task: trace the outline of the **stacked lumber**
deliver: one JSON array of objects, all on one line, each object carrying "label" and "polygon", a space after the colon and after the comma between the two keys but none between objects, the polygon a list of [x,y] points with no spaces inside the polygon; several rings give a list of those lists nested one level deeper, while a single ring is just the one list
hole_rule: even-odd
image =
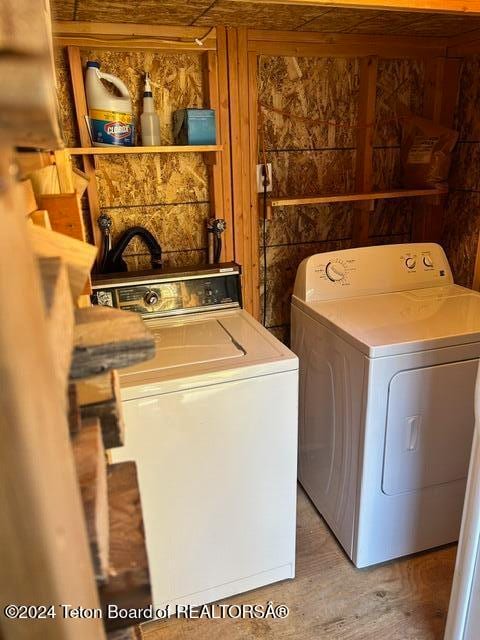
[{"label": "stacked lumber", "polygon": [[108,449],[124,445],[124,425],[123,412],[120,397],[120,390],[119,375],[115,369],[106,374],[83,380],[76,385],[77,401],[82,419],[98,417],[100,421],[104,446]]},{"label": "stacked lumber", "polygon": [[37,196],[38,206],[43,210],[47,210],[51,226],[54,231],[58,232],[70,237],[84,242],[86,237],[85,227],[82,214],[79,194],[75,193],[53,194],[46,194]]},{"label": "stacked lumber", "polygon": [[74,348],[70,375],[72,379],[82,379],[100,374],[108,370],[127,367],[152,358],[155,353],[155,344],[153,338],[139,314],[101,306],[75,310],[75,325]]},{"label": "stacked lumber", "polygon": [[63,145],[60,134],[56,109],[55,78],[53,63],[49,3],[45,0],[41,2],[37,0],[3,0],[0,15],[0,76],[2,80],[2,90],[0,94],[0,128],[3,145],[49,149],[59,148]]},{"label": "stacked lumber", "polygon": [[73,438],[77,434],[78,434],[81,428],[81,415],[78,397],[77,385],[69,383],[67,396],[68,404],[67,416],[70,435]]},{"label": "stacked lumber", "polygon": [[[57,384],[64,384],[70,370],[67,413],[73,452],[84,512],[93,569],[99,588],[100,599],[105,611],[108,604],[129,608],[143,608],[151,604],[150,582],[140,497],[135,462],[107,466],[105,450],[123,444],[124,425],[118,372],[112,366],[127,366],[154,354],[154,343],[139,315],[112,309],[93,307],[74,311],[65,262],[59,257],[38,258],[50,346],[57,363]],[[123,619],[110,620],[104,617],[106,629],[128,626],[131,621]],[[80,373],[96,373],[107,370],[106,374],[75,381]],[[136,638],[134,629],[124,629],[124,638]]]},{"label": "stacked lumber", "polygon": [[108,576],[109,558],[109,512],[105,455],[99,422],[98,418],[91,418],[84,421],[81,429],[72,441],[77,473],[83,504],[91,553],[96,579],[100,582],[105,582]]},{"label": "stacked lumber", "polygon": [[[89,180],[84,172],[71,166],[71,160],[69,160],[70,165],[60,167],[58,164],[49,164],[45,166],[38,164],[23,170],[22,175],[31,181],[33,190],[38,199],[45,195],[58,195],[64,193],[71,194],[76,193],[80,198],[88,185]],[[29,160],[21,157],[27,154],[20,154],[19,162],[26,164]],[[56,163],[60,158],[59,154],[64,152],[56,152],[55,155]],[[41,159],[36,160],[40,163],[44,161]],[[33,158],[30,162],[34,162]]]},{"label": "stacked lumber", "polygon": [[[62,330],[56,330],[55,317],[63,321],[60,300],[65,299],[64,272],[57,259],[43,275],[32,249],[28,234],[30,228],[14,183],[11,169],[12,151],[4,148],[0,153],[0,273],[0,294],[9,311],[2,314],[0,325],[0,501],[2,516],[0,528],[0,563],[2,575],[2,601],[16,603],[78,603],[87,608],[99,607],[99,596],[93,573],[80,493],[67,426],[65,402],[61,402],[61,393],[53,378],[56,367],[51,335],[63,339]],[[94,619],[73,622],[58,615],[53,619],[8,620],[4,615],[1,621],[2,637],[7,638],[90,640],[105,640],[102,620]],[[38,11],[37,1],[28,14],[29,28],[25,32],[30,37]],[[10,89],[2,76],[2,90],[8,94]],[[6,117],[0,107],[0,122]],[[73,335],[73,313],[71,319]]]},{"label": "stacked lumber", "polygon": [[71,363],[71,357],[73,342],[74,311],[66,265],[61,257],[44,257],[38,259],[38,267],[40,275],[44,303],[48,337],[52,354],[54,359],[56,383],[65,395],[66,386]]},{"label": "stacked lumber", "polygon": [[[100,587],[99,592],[104,611],[109,604],[124,608],[147,608],[151,603],[151,594],[148,561],[136,468],[134,461],[110,465],[108,469],[108,494],[110,525],[110,568],[108,582]],[[107,630],[128,626],[131,622],[120,619],[109,620],[104,616]]]},{"label": "stacked lumber", "polygon": [[67,267],[69,282],[73,298],[76,300],[83,292],[90,277],[90,272],[94,262],[98,250],[92,245],[86,243],[69,237],[61,233],[49,230],[36,225],[31,225],[28,230],[33,250],[37,257],[61,257],[64,261]]},{"label": "stacked lumber", "polygon": [[29,180],[21,180],[14,185],[14,197],[18,203],[19,209],[26,217],[38,209],[36,198],[31,181]]},{"label": "stacked lumber", "polygon": [[33,224],[44,228],[48,230],[53,230],[51,225],[49,216],[48,211],[44,210],[36,210],[30,214],[29,218]]},{"label": "stacked lumber", "polygon": [[[135,462],[106,465],[104,451],[123,444],[124,425],[117,368],[129,366],[152,357],[155,349],[154,341],[139,314],[103,307],[91,307],[75,310],[75,320],[69,391],[69,423],[84,507],[93,565],[99,588],[100,599],[104,610],[104,622],[107,630],[122,628],[131,624],[131,620],[123,618],[109,619],[107,615],[108,605],[129,608],[145,608],[151,604],[151,591],[142,512]],[[135,631],[127,629],[119,638],[135,638]]]},{"label": "stacked lumber", "polygon": [[[0,152],[0,211],[2,272],[12,277],[0,278],[1,297],[14,306],[1,322],[0,431],[2,435],[0,462],[3,519],[0,534],[1,565],[7,602],[71,602],[90,609],[99,607],[98,585],[111,590],[119,601],[127,602],[131,583],[135,600],[143,593],[143,601],[148,604],[150,590],[139,494],[134,467],[107,467],[104,443],[121,445],[123,425],[119,405],[118,375],[110,374],[110,396],[107,385],[83,412],[75,385],[69,379],[74,353],[91,349],[97,370],[110,371],[113,362],[121,366],[141,359],[153,349],[148,339],[132,321],[122,317],[106,319],[124,331],[124,340],[117,339],[106,347],[106,364],[101,365],[100,318],[85,315],[75,319],[74,310],[88,284],[97,249],[86,243],[78,198],[87,184],[84,175],[73,172],[69,155],[60,150],[62,144],[57,119],[48,0],[4,0],[0,9],[0,75],[3,83],[0,98],[0,131],[4,148]],[[2,620],[1,636],[105,640],[102,622],[94,618],[74,622],[57,615],[53,620],[26,620],[20,629],[16,620]],[[15,183],[12,172],[13,148],[56,149],[53,153],[34,151],[17,158],[21,180]],[[97,342],[90,344],[82,332],[91,323]],[[127,630],[115,640],[134,639],[133,630]],[[21,294],[28,292],[28,313],[22,306]],[[128,500],[128,512],[122,511],[121,500]],[[77,336],[74,321],[81,325]],[[131,351],[139,347],[141,356]]]},{"label": "stacked lumber", "polygon": [[[27,180],[21,186],[24,214],[37,224],[28,225],[27,230],[33,252],[36,258],[50,350],[55,364],[55,384],[62,392],[86,526],[93,574],[96,580],[102,605],[114,604],[127,607],[145,607],[152,603],[141,505],[135,463],[108,466],[106,450],[123,445],[124,427],[118,370],[153,357],[155,349],[154,340],[138,314],[97,306],[76,308],[88,282],[97,249],[83,241],[85,233],[77,194],[50,194],[35,196]],[[132,623],[127,619],[109,620],[104,618],[105,628],[125,627]],[[125,629],[123,639],[135,637],[133,629]]]}]

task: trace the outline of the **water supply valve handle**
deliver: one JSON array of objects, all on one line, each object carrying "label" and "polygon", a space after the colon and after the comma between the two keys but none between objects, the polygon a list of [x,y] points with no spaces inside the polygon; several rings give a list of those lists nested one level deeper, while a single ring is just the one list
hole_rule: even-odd
[{"label": "water supply valve handle", "polygon": [[213,233],[218,236],[220,236],[226,229],[226,222],[224,219],[218,218],[220,219],[212,219],[208,220],[208,231]]},{"label": "water supply valve handle", "polygon": [[107,213],[102,213],[97,219],[97,223],[103,234],[104,235],[110,234],[113,222],[111,217],[106,214]]}]

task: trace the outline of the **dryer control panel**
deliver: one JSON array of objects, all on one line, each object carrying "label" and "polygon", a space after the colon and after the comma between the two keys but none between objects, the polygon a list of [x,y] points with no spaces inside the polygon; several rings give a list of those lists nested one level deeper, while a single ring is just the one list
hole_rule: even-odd
[{"label": "dryer control panel", "polygon": [[229,308],[241,307],[240,266],[230,263],[210,267],[168,272],[160,271],[96,276],[93,281],[93,293],[92,300],[94,304],[115,307],[120,309],[139,313],[144,317],[158,317]]},{"label": "dryer control panel", "polygon": [[406,244],[365,247],[313,255],[303,261],[298,268],[295,284],[294,295],[298,298],[306,301],[325,300],[422,288],[453,284],[453,280],[449,264],[444,252],[440,245],[432,243],[410,243]]}]

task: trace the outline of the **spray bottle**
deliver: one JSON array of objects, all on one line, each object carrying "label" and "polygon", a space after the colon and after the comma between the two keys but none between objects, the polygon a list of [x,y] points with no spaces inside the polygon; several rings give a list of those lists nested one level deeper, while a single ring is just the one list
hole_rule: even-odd
[{"label": "spray bottle", "polygon": [[145,77],[145,84],[143,98],[143,112],[141,116],[141,128],[142,142],[143,146],[158,146],[161,144],[160,135],[160,124],[158,115],[155,110],[153,96],[148,71]]}]

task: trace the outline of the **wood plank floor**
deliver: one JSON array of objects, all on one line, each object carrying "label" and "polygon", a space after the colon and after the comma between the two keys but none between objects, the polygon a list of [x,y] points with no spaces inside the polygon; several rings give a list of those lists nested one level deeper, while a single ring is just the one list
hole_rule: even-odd
[{"label": "wood plank floor", "polygon": [[155,622],[142,626],[143,640],[244,640],[248,639],[275,640],[299,639],[306,640],[442,640],[455,561],[456,544],[368,569],[357,570],[347,558],[303,491],[299,488],[298,499],[297,545],[297,575],[295,579],[258,589],[224,601],[230,603],[264,604],[269,600],[277,604],[284,603],[291,609],[287,619],[247,620],[171,620]]}]

